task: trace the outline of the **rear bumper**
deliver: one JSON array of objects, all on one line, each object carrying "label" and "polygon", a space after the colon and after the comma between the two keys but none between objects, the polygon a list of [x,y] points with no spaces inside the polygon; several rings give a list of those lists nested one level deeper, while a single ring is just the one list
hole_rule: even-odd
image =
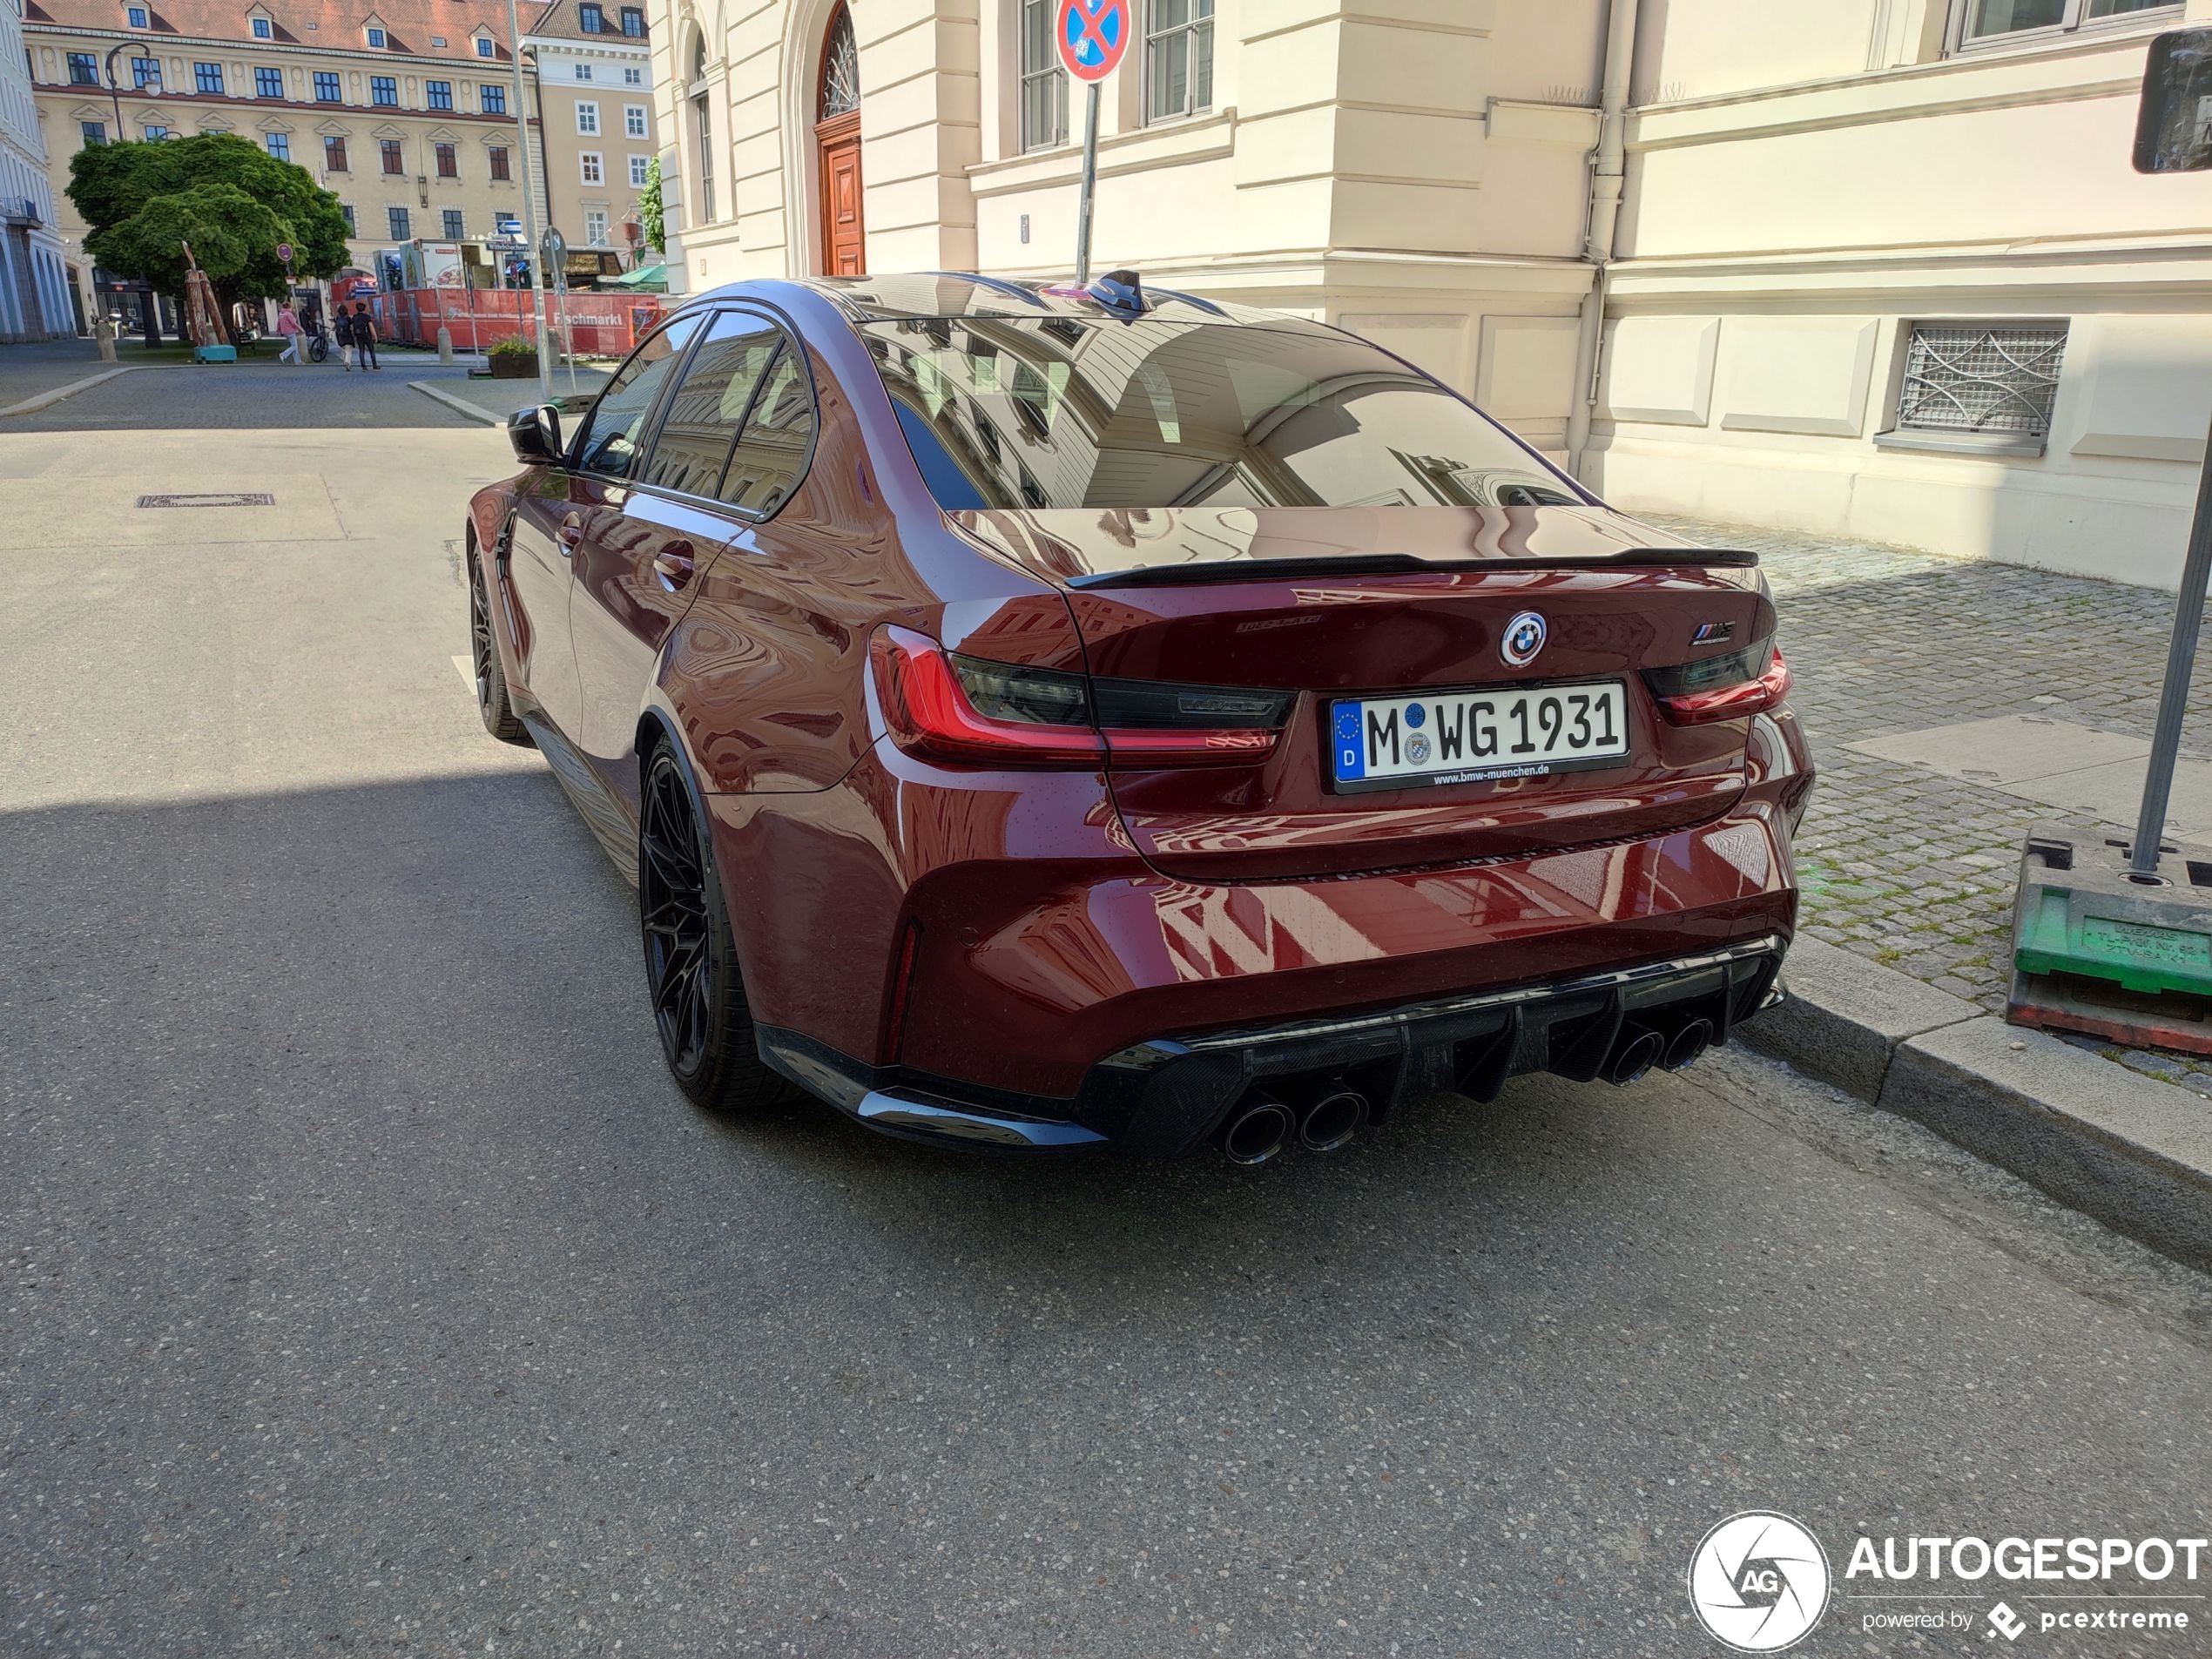
[{"label": "rear bumper", "polygon": [[1513,1076],[1542,1070],[1583,1081],[1596,1077],[1627,1032],[1647,1028],[1667,1035],[1703,1020],[1723,1042],[1735,1026],[1780,997],[1775,982],[1787,943],[1777,934],[1711,950],[1555,981],[1413,1003],[1399,1008],[1137,1042],[1092,1065],[1073,1098],[1024,1097],[895,1067],[867,1067],[795,1032],[763,1028],[763,1051],[778,1069],[873,1128],[907,1138],[980,1149],[1036,1151],[1109,1148],[1133,1155],[1173,1158],[1211,1141],[1241,1099],[1273,1082],[1313,1077],[1341,1078],[1366,1096],[1379,1123],[1404,1099],[1448,1089],[1487,1101]]}]

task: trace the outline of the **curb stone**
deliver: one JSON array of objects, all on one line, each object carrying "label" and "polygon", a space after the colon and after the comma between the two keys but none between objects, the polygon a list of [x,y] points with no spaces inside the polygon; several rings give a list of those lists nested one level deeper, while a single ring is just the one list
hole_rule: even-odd
[{"label": "curb stone", "polygon": [[35,413],[118,376],[150,367],[167,367],[150,365],[123,365],[48,390],[0,409],[0,418]]},{"label": "curb stone", "polygon": [[491,414],[481,406],[448,393],[429,382],[420,381],[408,381],[410,388],[464,415],[492,427],[504,427],[506,417]]},{"label": "curb stone", "polygon": [[1799,936],[1784,962],[1785,1001],[1741,1028],[1745,1045],[1925,1127],[2027,1180],[2059,1201],[2189,1266],[2212,1271],[2212,1103],[2044,1033],[2010,1025],[1959,998],[1824,942]]}]

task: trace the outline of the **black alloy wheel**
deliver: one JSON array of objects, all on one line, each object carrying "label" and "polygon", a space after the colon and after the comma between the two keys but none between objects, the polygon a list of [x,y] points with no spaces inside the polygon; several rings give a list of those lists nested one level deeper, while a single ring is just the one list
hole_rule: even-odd
[{"label": "black alloy wheel", "polygon": [[653,750],[647,762],[640,806],[638,881],[640,923],[651,1004],[665,1059],[679,1088],[697,1104],[718,1111],[741,1111],[797,1096],[798,1091],[768,1067],[760,1055],[720,882],[698,807],[680,761],[664,743]]},{"label": "black alloy wheel", "polygon": [[676,768],[656,759],[641,806],[639,890],[649,984],[656,1019],[667,1061],[680,1077],[701,1065],[708,1039],[708,1012],[713,981],[704,865],[688,793]]},{"label": "black alloy wheel", "polygon": [[471,660],[480,715],[488,731],[501,740],[529,747],[534,741],[512,708],[492,621],[485,568],[472,550],[467,563],[470,596]]}]

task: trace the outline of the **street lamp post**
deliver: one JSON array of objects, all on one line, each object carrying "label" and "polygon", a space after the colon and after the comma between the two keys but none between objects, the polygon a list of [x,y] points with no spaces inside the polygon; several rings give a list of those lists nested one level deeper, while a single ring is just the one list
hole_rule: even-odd
[{"label": "street lamp post", "polygon": [[123,137],[120,117],[119,97],[119,83],[116,75],[115,66],[117,57],[132,43],[125,41],[112,46],[106,55],[105,70],[111,95],[115,140],[120,141]]}]

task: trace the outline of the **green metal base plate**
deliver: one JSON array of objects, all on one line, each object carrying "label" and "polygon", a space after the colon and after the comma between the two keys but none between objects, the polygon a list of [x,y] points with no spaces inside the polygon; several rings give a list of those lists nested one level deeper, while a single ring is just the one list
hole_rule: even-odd
[{"label": "green metal base plate", "polygon": [[2157,884],[2145,884],[2129,875],[2125,840],[2094,829],[2040,824],[2031,831],[2024,851],[2014,920],[2013,966],[2024,975],[2070,974],[2111,982],[2129,992],[2212,996],[2212,848],[2163,845]]}]

